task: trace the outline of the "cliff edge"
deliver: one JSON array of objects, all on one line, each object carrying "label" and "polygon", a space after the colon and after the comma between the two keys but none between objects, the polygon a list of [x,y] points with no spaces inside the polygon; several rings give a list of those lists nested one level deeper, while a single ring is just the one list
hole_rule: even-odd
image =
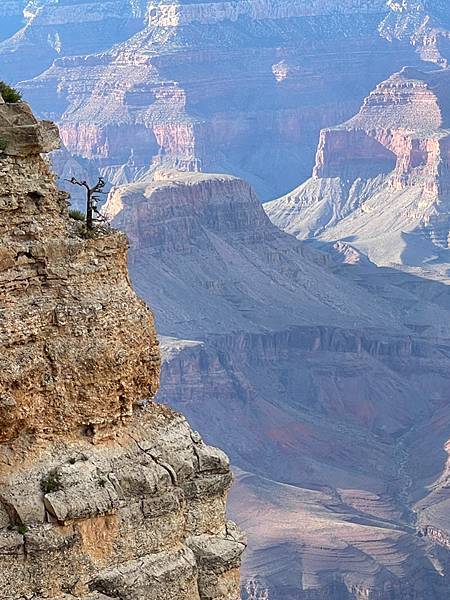
[{"label": "cliff edge", "polygon": [[41,154],[57,147],[60,139],[54,124],[36,121],[28,105],[0,103],[0,530],[0,598],[109,598],[125,600],[197,600],[210,599],[237,600],[239,596],[239,564],[246,542],[236,527],[225,518],[226,498],[232,479],[227,458],[221,451],[204,444],[182,416],[152,402],[159,384],[160,356],[152,314],[131,290],[127,268],[127,240],[121,233],[104,230],[88,236],[82,223],[69,218],[66,195],[57,190],[54,178]]}]

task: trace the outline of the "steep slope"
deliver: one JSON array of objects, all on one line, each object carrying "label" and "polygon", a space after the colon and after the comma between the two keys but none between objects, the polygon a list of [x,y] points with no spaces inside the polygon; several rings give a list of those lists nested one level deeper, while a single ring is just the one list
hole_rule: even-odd
[{"label": "steep slope", "polygon": [[[93,49],[72,49],[70,40],[47,71],[30,81],[19,84],[41,115],[59,121],[64,144],[73,156],[90,159],[113,184],[127,183],[161,166],[193,171],[227,172],[248,179],[263,198],[273,198],[294,186],[300,177],[309,177],[320,129],[341,122],[354,114],[363,98],[374,85],[404,65],[421,61],[408,42],[389,41],[379,35],[378,28],[387,11],[384,0],[369,2],[329,0],[325,2],[240,0],[236,2],[169,2],[149,4],[145,24],[137,34],[105,52],[91,54]],[[30,37],[46,14],[52,17],[57,8],[50,5],[27,26]],[[88,44],[91,39],[89,30],[76,37],[76,45]],[[8,54],[2,54],[0,48],[0,68],[6,68]],[[17,70],[12,79],[23,79]],[[9,40],[5,45],[5,53],[13,42]],[[79,27],[85,27],[81,15]],[[108,35],[99,38],[107,43]]]},{"label": "steep slope", "polygon": [[[173,181],[170,173],[149,183],[138,183],[118,189],[108,202],[104,212],[129,237],[133,250],[130,264],[135,274],[142,268],[144,276],[137,281],[139,291],[145,294],[146,281],[153,287],[146,271],[150,266],[161,271],[158,289],[149,289],[160,325],[166,334],[178,334],[176,323],[186,322],[185,332],[196,335],[199,331],[223,333],[232,330],[260,331],[271,318],[275,328],[296,324],[310,326],[325,322],[351,327],[356,324],[376,327],[389,311],[355,286],[354,297],[349,300],[348,291],[335,279],[306,257],[300,244],[274,227],[264,213],[256,196],[248,184],[230,176],[213,176],[205,174],[176,174]],[[388,323],[396,330],[396,317],[393,313]],[[179,315],[180,297],[184,297],[183,315]],[[244,281],[251,268],[253,277]],[[209,287],[211,294],[200,294]]]},{"label": "steep slope", "polygon": [[346,240],[364,252],[378,264],[401,264],[418,267],[431,262],[448,262],[449,233],[450,229],[448,194],[450,178],[449,169],[449,96],[450,70],[441,70],[428,74],[409,68],[405,68],[378,86],[365,101],[359,113],[341,126],[322,131],[312,179],[279,200],[266,204],[267,213],[274,223],[290,233],[302,238],[314,237],[326,240]]},{"label": "steep slope", "polygon": [[[249,185],[230,176],[162,173],[155,180],[117,188],[106,208],[114,223],[126,231],[131,241],[130,269],[136,289],[154,307],[163,349],[163,388],[158,398],[185,411],[195,427],[226,448],[236,466],[253,475],[241,477],[233,496],[234,515],[248,527],[251,542],[244,569],[243,597],[316,600],[445,598],[447,582],[444,551],[443,578],[433,559],[437,544],[426,534],[417,538],[412,503],[426,496],[425,482],[440,476],[446,462],[438,439],[429,442],[434,451],[417,479],[409,470],[409,438],[405,437],[420,422],[429,422],[437,407],[448,413],[449,334],[448,330],[450,298],[446,287],[436,283],[425,291],[417,277],[384,269],[382,275],[370,261],[356,260],[357,252],[337,250],[338,262],[276,229],[268,220]],[[347,259],[358,262],[348,273]]]},{"label": "steep slope", "polygon": [[152,402],[159,383],[160,358],[152,314],[131,289],[126,264],[127,242],[121,233],[98,229],[88,235],[82,224],[69,218],[66,194],[59,192],[41,154],[58,146],[56,126],[37,121],[26,104],[2,104],[0,108],[0,185],[0,359],[0,599],[7,600],[30,598],[161,600],[237,599],[239,595],[239,562],[246,543],[240,531],[225,518],[226,495],[232,481],[228,460],[222,452],[203,443],[182,416]]}]

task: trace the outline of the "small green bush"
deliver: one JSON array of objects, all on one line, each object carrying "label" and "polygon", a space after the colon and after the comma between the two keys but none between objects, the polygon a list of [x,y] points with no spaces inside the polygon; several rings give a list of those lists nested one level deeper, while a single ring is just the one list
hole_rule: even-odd
[{"label": "small green bush", "polygon": [[0,139],[0,153],[4,152],[6,149],[8,144],[7,143],[5,140]]},{"label": "small green bush", "polygon": [[54,469],[41,479],[41,489],[44,494],[46,494],[58,491],[62,489],[61,476],[57,469]]},{"label": "small green bush", "polygon": [[23,524],[22,524],[17,527],[18,534],[24,535],[29,531],[27,526]]},{"label": "small green bush", "polygon": [[73,209],[69,210],[69,217],[75,220],[84,222],[86,219],[86,215],[81,211],[76,209]]},{"label": "small green bush", "polygon": [[22,99],[22,94],[17,90],[0,80],[0,93],[6,103],[19,103]]}]

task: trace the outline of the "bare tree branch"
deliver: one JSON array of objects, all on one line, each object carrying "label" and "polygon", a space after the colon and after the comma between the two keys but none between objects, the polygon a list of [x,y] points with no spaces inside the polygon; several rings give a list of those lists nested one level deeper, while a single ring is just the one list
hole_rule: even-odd
[{"label": "bare tree branch", "polygon": [[[106,185],[106,182],[103,177],[99,177],[97,183],[92,187],[84,180],[80,181],[74,177],[65,180],[73,185],[77,185],[86,189],[86,226],[89,231],[93,229],[95,220],[103,222],[107,222],[107,219],[98,210],[97,203],[100,199],[94,194],[107,194],[103,190]],[[98,218],[94,219],[94,212]]]}]

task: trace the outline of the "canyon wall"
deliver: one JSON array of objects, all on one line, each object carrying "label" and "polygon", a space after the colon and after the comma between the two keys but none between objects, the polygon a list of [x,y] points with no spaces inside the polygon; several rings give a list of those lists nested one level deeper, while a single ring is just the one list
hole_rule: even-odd
[{"label": "canyon wall", "polygon": [[[320,129],[348,120],[372,87],[405,64],[419,64],[422,60],[408,40],[389,40],[379,34],[379,25],[388,11],[383,0],[375,2],[308,2],[249,0],[234,2],[176,2],[150,3],[130,12],[134,4],[116,1],[110,11],[108,2],[97,2],[95,10],[83,11],[84,4],[64,2],[35,10],[25,29],[0,46],[0,68],[5,78],[20,82],[20,87],[41,116],[59,121],[64,146],[81,169],[86,159],[114,185],[132,182],[162,167],[188,171],[226,172],[249,180],[263,199],[279,196],[310,175]],[[56,162],[59,173],[65,172],[66,161]],[[117,13],[124,14],[125,23],[116,18]],[[128,30],[132,26],[137,28],[134,35]],[[111,21],[118,30],[111,33]],[[22,72],[25,66],[33,75]]]},{"label": "canyon wall", "polygon": [[152,2],[145,0],[103,0],[95,3],[70,0],[56,2],[43,1],[8,3],[2,7],[4,25],[0,25],[0,62],[1,77],[19,84],[41,117],[58,121],[65,148],[54,161],[59,175],[80,171],[91,178],[101,173],[112,186],[135,181],[163,166],[187,171],[224,172],[248,179],[263,200],[281,196],[311,175],[320,130],[338,125],[350,118],[373,87],[406,65],[418,66],[427,71],[438,65],[445,67],[450,54],[448,40],[450,20],[443,2],[402,2],[379,0],[375,2],[263,0],[196,2]]},{"label": "canyon wall", "polygon": [[379,264],[398,264],[419,268],[426,266],[438,272],[444,271],[448,256],[450,223],[449,218],[449,100],[450,70],[446,69],[425,73],[412,68],[405,68],[377,86],[366,99],[357,115],[342,125],[335,128],[323,130],[320,137],[312,178],[281,199],[267,204],[265,209],[273,222],[288,232],[303,238],[319,238],[325,240],[347,240]]},{"label": "canyon wall", "polygon": [[[163,356],[161,401],[182,410],[209,443],[219,443],[227,450],[236,469],[237,484],[231,496],[232,515],[249,532],[249,547],[243,567],[242,597],[248,600],[272,599],[343,600],[415,598],[441,600],[448,589],[448,559],[443,540],[447,529],[445,516],[430,518],[447,500],[444,480],[436,482],[436,495],[428,495],[427,486],[442,476],[447,458],[442,449],[447,429],[443,423],[439,436],[428,435],[428,460],[418,470],[415,466],[424,451],[414,433],[416,427],[431,427],[436,411],[448,415],[448,353],[450,296],[446,286],[392,270],[379,268],[342,244],[333,252],[305,244],[272,226],[250,186],[237,178],[221,175],[187,174],[162,171],[153,180],[120,187],[111,196],[105,210],[115,224],[126,231],[131,241],[130,268],[134,285],[155,310]],[[414,505],[418,497],[427,504],[428,512]]]},{"label": "canyon wall", "polygon": [[[59,120],[64,147],[53,159],[61,175],[95,178],[100,172],[114,187],[104,211],[131,239],[130,270],[135,287],[154,310],[163,352],[161,402],[181,409],[210,444],[224,446],[236,467],[237,485],[231,496],[232,513],[250,534],[241,592],[245,600],[443,600],[448,594],[449,559],[448,488],[450,298],[446,284],[448,153],[448,9],[442,0],[362,3],[277,1],[201,2],[84,2],[29,3],[25,27],[0,45],[2,76],[15,80],[43,117]],[[54,570],[42,592],[40,567],[30,575],[28,559],[21,574],[27,594],[147,599],[149,585],[156,597],[238,598],[238,563],[245,541],[224,516],[224,500],[231,480],[227,460],[190,430],[182,418],[150,401],[157,385],[156,364],[141,364],[142,338],[133,319],[110,323],[114,308],[86,287],[80,274],[82,294],[68,284],[72,302],[88,303],[89,329],[81,328],[80,350],[66,358],[58,334],[41,364],[52,364],[50,389],[40,376],[42,367],[24,358],[28,378],[14,397],[15,379],[9,374],[5,413],[12,414],[5,436],[13,434],[18,414],[29,438],[36,435],[41,459],[13,476],[11,485],[35,499],[45,523],[31,519],[10,490],[5,495],[5,527],[23,556],[32,556],[43,527],[64,536],[64,551],[80,573],[58,587],[60,574]],[[78,271],[88,262],[93,286],[100,268],[113,274],[114,285],[104,282],[107,297],[122,294],[137,319],[143,314],[114,267],[125,262],[122,237],[106,232],[97,238],[80,241],[82,252],[73,264]],[[266,209],[271,219],[282,229],[309,240],[305,243],[275,228],[258,202],[290,189],[314,175],[297,191]],[[76,331],[81,317],[62,306],[45,324]],[[101,326],[124,341],[125,358],[116,344],[100,348],[99,317],[105,313]],[[48,410],[51,431],[35,431],[46,393],[53,399]],[[33,307],[24,310],[27,340],[41,348],[43,339],[29,325]],[[105,361],[116,374],[104,385],[90,370],[104,369]],[[73,370],[87,382],[87,399],[70,383]],[[67,363],[63,382],[54,365],[55,347]],[[42,255],[27,246],[18,260],[32,262]],[[238,177],[197,173],[222,171],[248,179],[260,194]],[[77,410],[69,411],[61,397],[76,401]],[[40,391],[31,405],[28,382]],[[81,232],[64,214],[76,240]],[[49,551],[59,556],[60,536]],[[425,281],[426,267],[438,281]],[[90,400],[105,394],[106,405]]]},{"label": "canyon wall", "polygon": [[0,599],[34,598],[160,600],[239,599],[239,561],[245,546],[245,536],[225,517],[226,498],[232,479],[228,459],[222,451],[206,445],[182,416],[152,401],[159,386],[160,356],[152,314],[130,287],[127,266],[127,243],[123,234],[101,227],[88,232],[83,224],[69,217],[67,195],[59,191],[42,155],[60,145],[55,125],[37,121],[26,104],[1,104],[0,109],[0,237],[0,357]]}]

